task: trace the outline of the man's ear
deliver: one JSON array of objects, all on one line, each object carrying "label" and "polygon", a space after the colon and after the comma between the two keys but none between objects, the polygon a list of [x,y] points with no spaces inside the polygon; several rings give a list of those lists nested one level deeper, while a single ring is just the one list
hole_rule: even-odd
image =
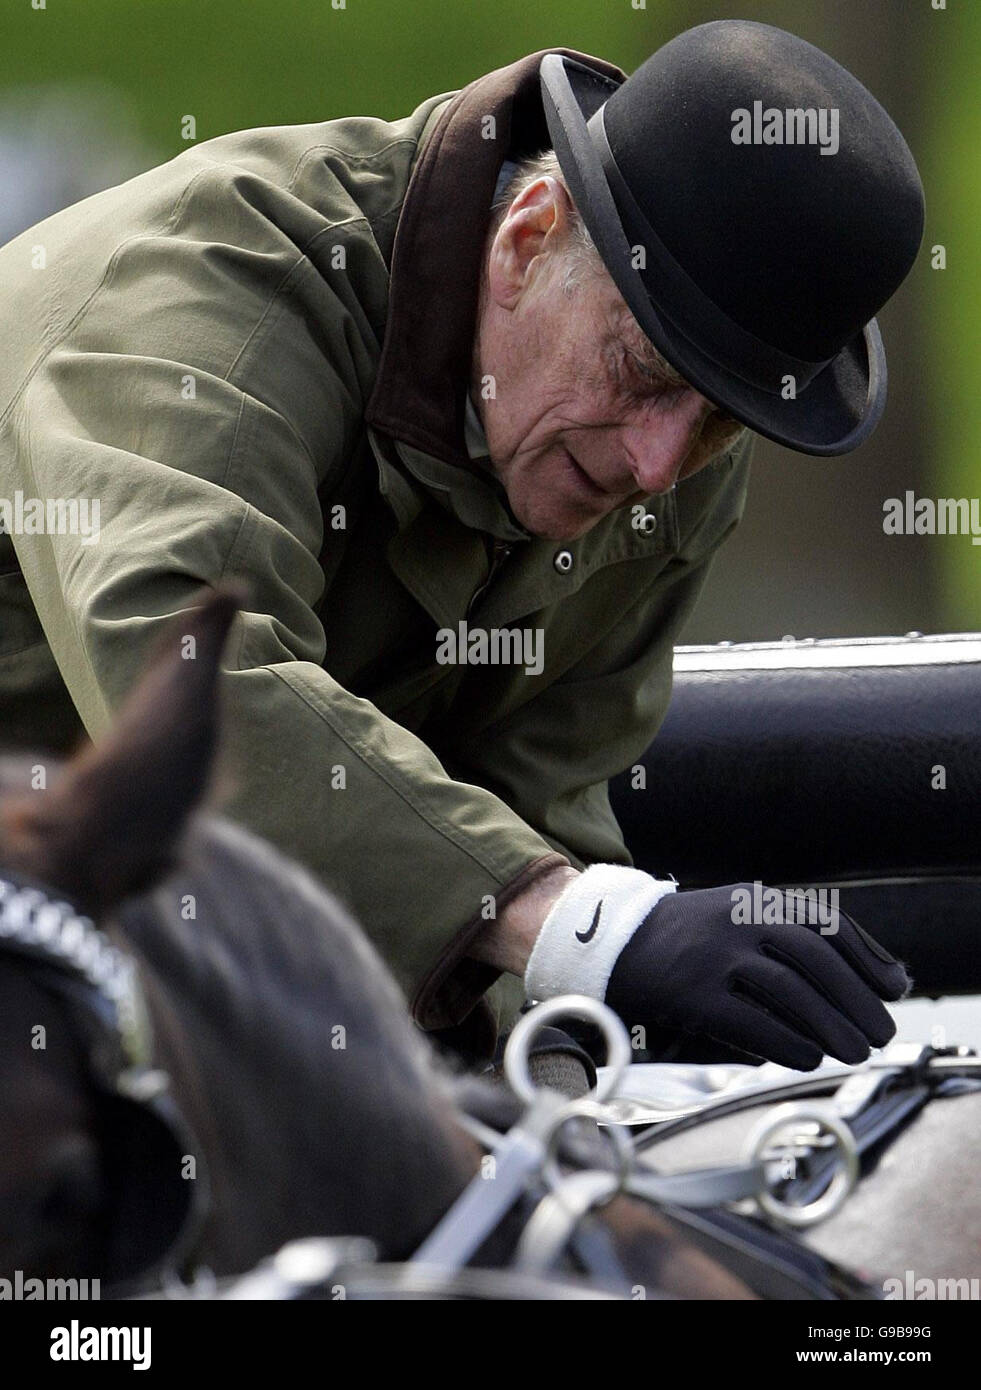
[{"label": "man's ear", "polygon": [[488,256],[487,281],[491,297],[502,309],[514,308],[543,263],[536,259],[554,251],[563,244],[569,229],[572,205],[568,194],[558,179],[545,175],[533,182],[513,200],[494,236]]},{"label": "man's ear", "polygon": [[182,830],[208,785],[217,742],[217,691],[222,649],[236,612],[248,601],[245,586],[225,584],[218,591],[208,591],[199,606],[171,622],[107,737],[68,762],[53,784],[45,790],[7,796],[0,803],[0,830],[5,862],[63,892],[88,913],[99,915],[132,893],[150,886],[171,867]]}]

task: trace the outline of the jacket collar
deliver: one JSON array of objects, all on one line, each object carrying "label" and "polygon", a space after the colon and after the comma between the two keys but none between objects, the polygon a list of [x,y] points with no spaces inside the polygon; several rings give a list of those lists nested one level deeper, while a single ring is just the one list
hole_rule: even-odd
[{"label": "jacket collar", "polygon": [[418,157],[403,204],[393,248],[387,322],[379,370],[366,411],[365,423],[436,459],[474,473],[465,443],[464,412],[471,364],[483,247],[498,175],[505,158],[517,158],[550,146],[540,95],[539,68],[545,52],[556,51],[621,82],[626,78],[618,67],[571,49],[542,50],[479,78],[456,94],[443,108]]},{"label": "jacket collar", "polygon": [[475,463],[472,470],[468,471],[414,448],[401,440],[395,440],[395,448],[402,465],[424,488],[430,497],[467,527],[484,532],[505,541],[522,541],[530,539],[529,533],[519,524],[511,511],[504,488],[487,468],[488,459]]}]

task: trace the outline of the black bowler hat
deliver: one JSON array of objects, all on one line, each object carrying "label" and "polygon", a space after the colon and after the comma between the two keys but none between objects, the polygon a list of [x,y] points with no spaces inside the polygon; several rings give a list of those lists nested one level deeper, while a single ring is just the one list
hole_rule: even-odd
[{"label": "black bowler hat", "polygon": [[[571,194],[609,272],[645,334],[671,364],[708,399],[753,429],[797,451],[817,455],[844,455],[868,438],[881,416],[886,396],[886,361],[875,316],[914,264],[924,227],[923,191],[912,154],[892,120],[859,81],[818,48],[778,28],[747,21],[718,21],[687,30],[660,49],[621,85],[557,53],[547,54],[540,65],[543,104],[554,148]],[[797,398],[785,398],[791,376]]]}]

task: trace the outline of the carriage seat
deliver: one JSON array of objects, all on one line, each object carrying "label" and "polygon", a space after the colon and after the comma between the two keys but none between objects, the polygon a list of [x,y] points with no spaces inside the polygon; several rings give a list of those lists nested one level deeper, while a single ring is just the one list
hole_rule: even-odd
[{"label": "carriage seat", "polygon": [[677,648],[673,698],[661,731],[640,762],[611,783],[611,802],[637,866],[663,878],[673,873],[683,889],[755,880],[769,886],[837,886],[840,905],[908,964],[920,994],[981,992],[981,634],[910,636],[903,638],[804,641]]}]

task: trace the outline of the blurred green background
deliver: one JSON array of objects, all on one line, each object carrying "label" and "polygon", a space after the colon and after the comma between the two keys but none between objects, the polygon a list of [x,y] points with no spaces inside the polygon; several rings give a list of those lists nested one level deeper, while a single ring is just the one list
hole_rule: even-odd
[{"label": "blurred green background", "polygon": [[[784,26],[828,50],[875,92],[902,129],[919,163],[927,193],[927,227],[919,262],[880,320],[889,358],[891,402],[872,441],[842,460],[814,460],[760,443],[747,517],[718,561],[686,640],[695,641],[981,629],[981,549],[967,537],[886,537],[882,531],[882,502],[911,488],[919,497],[977,497],[981,491],[981,337],[981,254],[981,109],[976,93],[981,40],[981,0],[949,0],[942,11],[921,0],[646,0],[457,0],[297,0],[43,0],[5,0],[0,35],[0,241],[58,208],[181,152],[181,120],[193,114],[198,140],[250,126],[319,121],[342,114],[402,115],[433,93],[452,91],[486,71],[537,49],[564,45],[604,57],[630,71],[673,33],[711,18],[742,17]],[[931,269],[930,247],[946,247],[947,269]]]}]

